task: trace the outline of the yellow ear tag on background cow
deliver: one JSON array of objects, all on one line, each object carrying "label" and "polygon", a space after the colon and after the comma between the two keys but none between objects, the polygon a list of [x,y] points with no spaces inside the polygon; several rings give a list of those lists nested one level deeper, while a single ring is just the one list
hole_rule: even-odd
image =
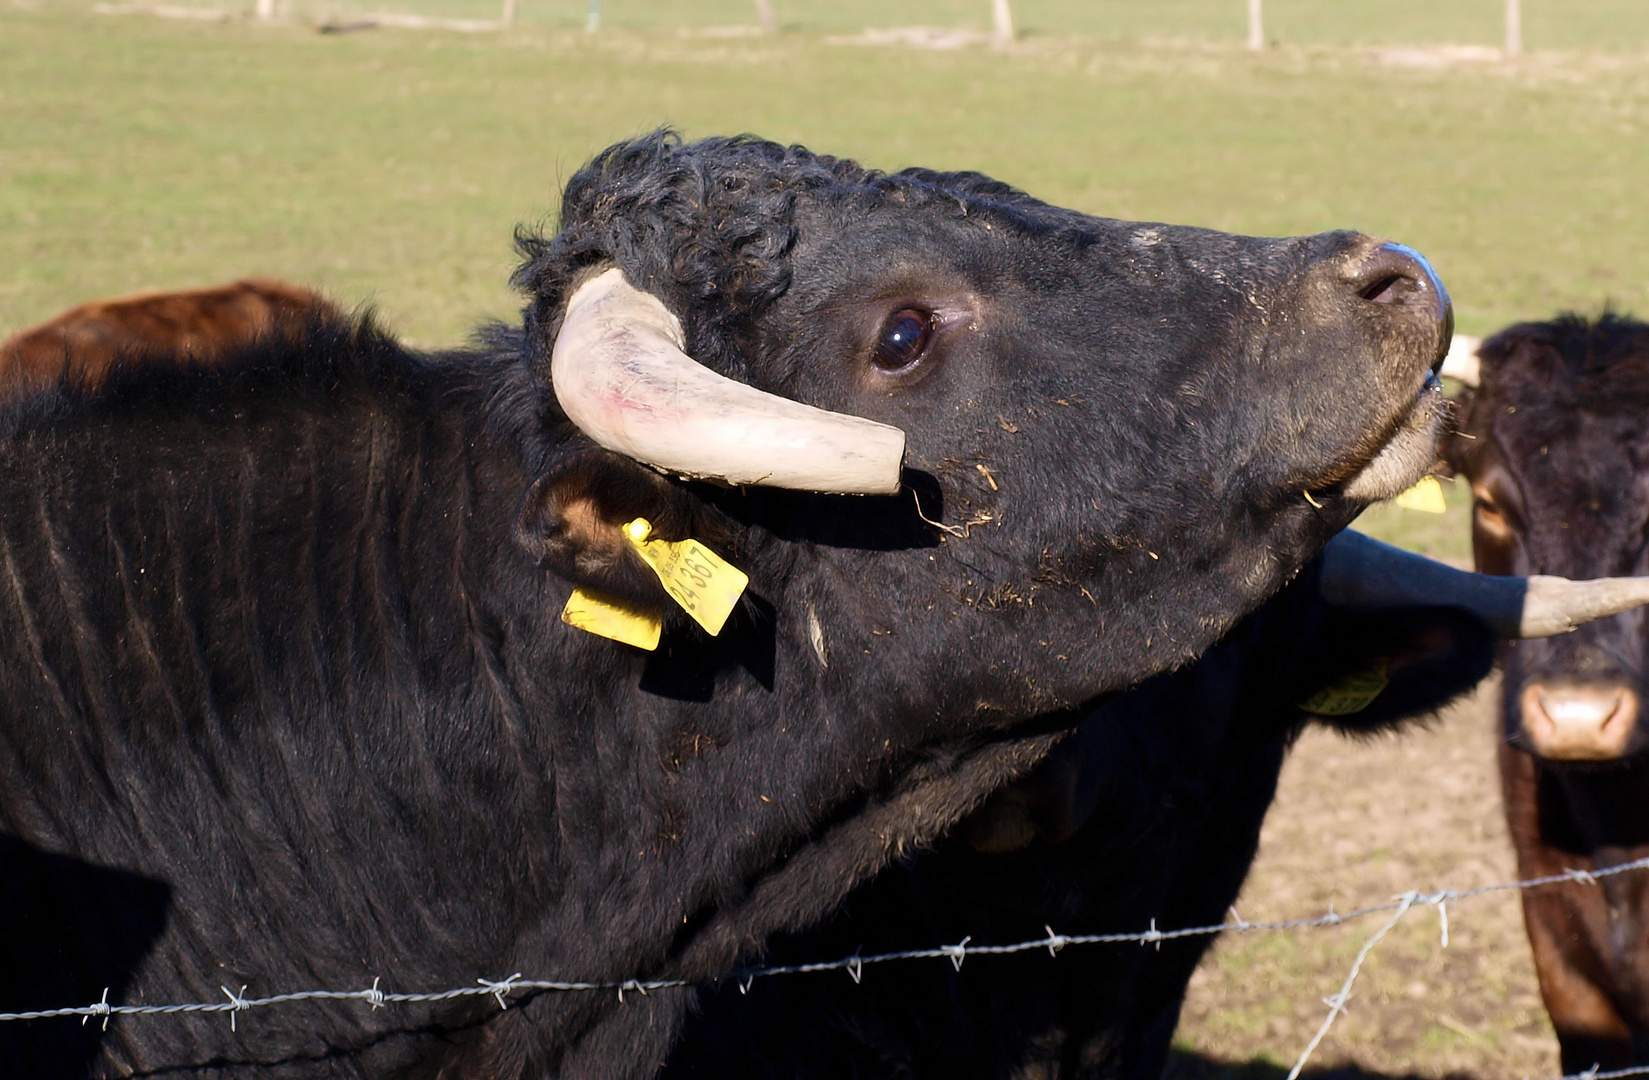
[{"label": "yellow ear tag on background cow", "polygon": [[1441,514],[1446,512],[1446,503],[1440,483],[1436,477],[1427,475],[1411,487],[1397,496],[1395,502],[1401,508],[1428,513]]},{"label": "yellow ear tag on background cow", "polygon": [[561,615],[562,622],[576,628],[649,651],[656,650],[661,637],[662,619],[658,609],[635,605],[578,587],[573,590]]},{"label": "yellow ear tag on background cow", "polygon": [[1360,712],[1376,699],[1388,684],[1387,659],[1382,657],[1367,668],[1349,675],[1335,683],[1320,690],[1297,704],[1303,711],[1321,716],[1344,716]]},{"label": "yellow ear tag on background cow", "polygon": [[651,523],[639,517],[625,526],[625,533],[640,555],[654,570],[669,595],[712,636],[719,633],[748,583],[748,577],[697,541],[689,538],[678,542],[650,540]]}]

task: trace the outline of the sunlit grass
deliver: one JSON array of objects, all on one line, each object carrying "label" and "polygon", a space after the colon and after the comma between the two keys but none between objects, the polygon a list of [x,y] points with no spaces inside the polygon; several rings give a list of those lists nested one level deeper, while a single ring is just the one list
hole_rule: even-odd
[{"label": "sunlit grass", "polygon": [[1429,253],[1453,289],[1463,329],[1477,332],[1566,307],[1649,306],[1649,264],[1637,179],[1649,173],[1649,139],[1642,138],[1649,60],[1560,57],[1507,69],[1428,71],[1385,67],[1355,50],[1281,49],[1256,59],[1238,49],[1035,38],[1009,56],[981,49],[944,53],[829,45],[806,33],[763,39],[684,39],[667,30],[569,31],[528,27],[506,37],[387,31],[325,37],[300,24],[271,27],[93,15],[75,7],[0,8],[0,328],[12,329],[88,296],[267,272],[323,285],[348,301],[378,302],[394,325],[420,342],[453,342],[479,318],[508,315],[517,303],[505,286],[514,224],[553,216],[557,188],[587,156],[615,139],[669,122],[692,135],[750,130],[895,168],[911,164],[981,168],[1051,200],[1106,214],[1278,235],[1347,226],[1402,238]]}]

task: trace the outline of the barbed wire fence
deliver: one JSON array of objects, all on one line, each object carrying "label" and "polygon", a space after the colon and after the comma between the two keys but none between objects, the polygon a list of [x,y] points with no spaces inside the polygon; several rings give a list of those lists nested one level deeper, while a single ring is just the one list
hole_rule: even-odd
[{"label": "barbed wire fence", "polygon": [[[1279,921],[1251,922],[1238,917],[1217,924],[1169,930],[1158,929],[1153,918],[1145,931],[1092,934],[1061,934],[1046,926],[1046,936],[1009,944],[973,944],[970,936],[955,944],[863,955],[807,963],[746,966],[713,980],[661,979],[657,980],[573,981],[526,978],[519,972],[502,979],[477,979],[475,984],[431,992],[395,992],[382,990],[376,977],[370,987],[354,990],[305,990],[248,998],[244,984],[238,992],[223,986],[224,1001],[154,1005],[110,1004],[106,988],[100,1001],[87,1005],[0,1014],[0,1023],[78,1017],[84,1023],[100,1017],[105,1029],[112,1017],[226,1012],[233,1031],[241,1012],[299,1002],[361,1001],[374,1010],[398,1004],[429,1003],[489,995],[505,1010],[512,994],[525,991],[616,993],[622,1003],[627,993],[646,995],[651,991],[733,981],[746,994],[759,978],[844,972],[858,985],[866,967],[904,961],[947,960],[960,972],[965,959],[1047,950],[1052,958],[1068,947],[1128,944],[1159,947],[1163,942],[1228,933],[1293,932],[1336,927],[1382,915],[1388,916],[1362,945],[1338,991],[1323,1001],[1329,1011],[1286,1077],[1297,1080],[1339,1016],[1344,1014],[1362,967],[1381,942],[1416,907],[1437,909],[1440,947],[1449,947],[1449,904],[1492,894],[1528,890],[1568,883],[1595,885],[1602,879],[1649,868],[1649,856],[1597,870],[1570,869],[1560,874],[1459,889],[1413,890],[1344,913],[1334,912]],[[1593,1067],[1555,1080],[1616,1080],[1649,1074],[1649,1065],[1607,1070]]]}]

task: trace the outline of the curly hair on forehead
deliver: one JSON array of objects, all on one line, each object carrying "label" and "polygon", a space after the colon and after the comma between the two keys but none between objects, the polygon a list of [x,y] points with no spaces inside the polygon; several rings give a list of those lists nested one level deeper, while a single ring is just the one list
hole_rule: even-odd
[{"label": "curly hair on forehead", "polygon": [[527,312],[529,339],[537,349],[553,338],[568,287],[583,270],[602,263],[616,263],[636,286],[654,293],[681,316],[696,358],[731,375],[743,372],[742,347],[750,342],[754,319],[790,286],[790,255],[798,236],[794,210],[799,197],[854,205],[867,211],[894,201],[911,209],[938,202],[953,205],[959,217],[987,208],[1012,217],[1042,203],[982,174],[912,169],[890,176],[857,163],[744,135],[685,143],[676,132],[662,130],[609,147],[576,173],[566,186],[558,232],[551,236],[520,229],[516,244],[524,260],[511,282],[533,295]]}]

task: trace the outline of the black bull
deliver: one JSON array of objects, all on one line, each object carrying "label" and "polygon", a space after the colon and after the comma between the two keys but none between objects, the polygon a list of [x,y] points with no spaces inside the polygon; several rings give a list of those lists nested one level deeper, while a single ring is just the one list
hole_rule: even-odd
[{"label": "black bull", "polygon": [[[1438,411],[1425,374],[1448,338],[1448,301],[1419,259],[1350,233],[1277,241],[1100,220],[1049,207],[974,174],[872,175],[851,164],[748,140],[679,145],[656,137],[614,148],[572,180],[556,237],[526,240],[527,347],[420,359],[365,326],[316,325],[305,347],[273,344],[217,371],[132,370],[97,395],[51,394],[0,416],[0,807],[12,894],[49,913],[53,941],[7,937],[8,1010],[111,1000],[166,1002],[312,986],[448,987],[485,973],[592,979],[716,976],[781,931],[815,920],[897,852],[935,837],[1046,752],[1075,709],[1199,653],[1277,588],[1368,500],[1395,493],[1428,459]],[[706,365],[788,397],[897,425],[908,433],[903,496],[865,499],[671,481],[584,441],[548,386],[545,360],[570,288],[608,264],[660,298],[684,323],[687,352]],[[389,1011],[319,1003],[268,1011],[233,1033],[215,1017],[0,1029],[0,1064],[36,1075],[157,1069],[271,1075],[647,1075],[669,1052],[689,992],[620,1003],[607,995],[543,994],[500,1014],[490,1000]],[[574,583],[661,601],[617,529],[643,515],[668,539],[696,535],[750,573],[752,594],[719,639],[672,615],[654,655],[571,630],[554,619]],[[47,957],[38,979],[15,963]]]}]

